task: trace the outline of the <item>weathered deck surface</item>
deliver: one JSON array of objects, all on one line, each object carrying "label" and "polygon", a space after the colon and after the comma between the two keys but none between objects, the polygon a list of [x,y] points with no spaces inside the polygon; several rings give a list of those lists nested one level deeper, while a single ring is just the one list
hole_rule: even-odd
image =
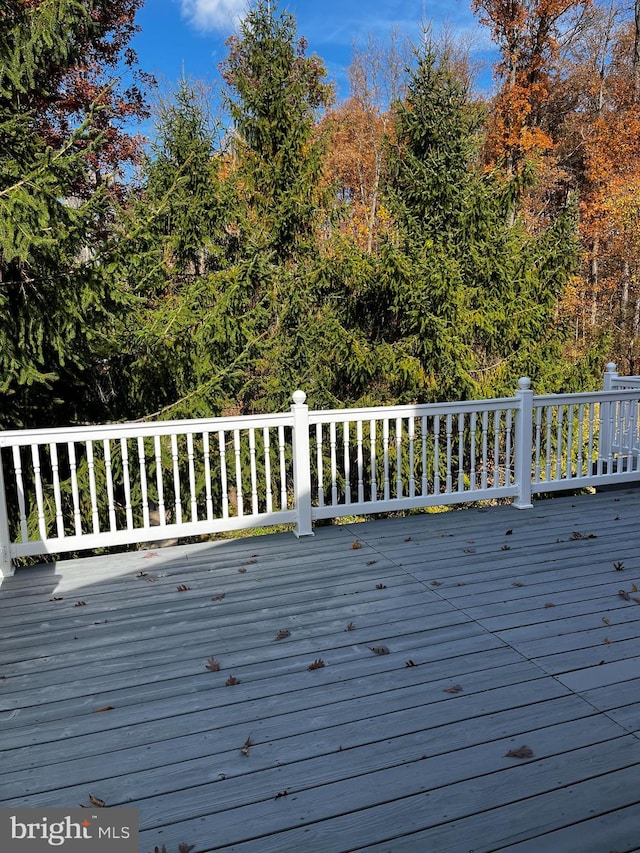
[{"label": "weathered deck surface", "polygon": [[[141,853],[193,844],[195,853],[220,849],[249,853],[370,850],[426,853],[507,850],[517,853],[604,853],[640,850],[640,604],[640,503],[640,491],[621,491],[543,501],[523,513],[509,507],[466,510],[318,529],[314,538],[298,541],[289,534],[84,559],[19,571],[0,588],[0,736],[1,740],[0,805],[76,806],[92,796],[140,809]],[[508,758],[505,753],[526,744],[533,752],[531,759]],[[220,661],[219,673],[204,668],[211,655]],[[376,645],[388,646],[389,655],[372,652]],[[316,658],[326,666],[309,671]],[[229,675],[240,683],[225,687]],[[274,639],[285,628],[291,636]]]}]

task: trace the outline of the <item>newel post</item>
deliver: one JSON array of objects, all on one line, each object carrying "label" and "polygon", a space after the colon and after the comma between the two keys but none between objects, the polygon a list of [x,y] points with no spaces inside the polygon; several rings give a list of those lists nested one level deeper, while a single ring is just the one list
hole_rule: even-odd
[{"label": "newel post", "polygon": [[14,574],[14,567],[12,563],[11,552],[11,544],[6,497],[3,468],[2,444],[0,441],[0,578],[10,576]]},{"label": "newel post", "polygon": [[512,505],[519,509],[531,508],[532,482],[533,424],[533,393],[531,389],[531,380],[527,377],[521,377],[518,382],[518,390],[515,395],[518,399],[519,403],[516,413],[514,442],[515,446],[514,473],[517,493]]},{"label": "newel post", "polygon": [[303,391],[297,390],[293,395],[293,404],[291,408],[293,416],[293,459],[294,501],[296,513],[296,527],[293,533],[298,537],[314,535],[312,525],[311,488],[311,478],[308,407],[305,403],[306,395]]},{"label": "newel post", "polygon": [[[616,403],[612,402],[602,402],[600,406],[599,419],[600,417],[599,430],[599,458],[604,466],[607,465],[610,459],[614,442]],[[603,391],[607,392],[613,390],[613,381],[618,378],[617,367],[615,363],[609,362],[606,366],[605,372],[603,378]],[[610,473],[611,469],[607,467],[606,472]]]}]

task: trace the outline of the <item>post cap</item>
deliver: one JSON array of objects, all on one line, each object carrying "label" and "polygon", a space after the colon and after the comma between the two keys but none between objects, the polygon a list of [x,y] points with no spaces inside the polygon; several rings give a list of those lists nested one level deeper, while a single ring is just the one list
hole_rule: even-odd
[{"label": "post cap", "polygon": [[301,405],[305,403],[306,397],[306,393],[299,389],[294,392],[292,396],[293,402],[297,405]]},{"label": "post cap", "polygon": [[518,386],[520,390],[525,391],[531,389],[531,379],[528,377],[521,377],[518,381]]},{"label": "post cap", "polygon": [[606,366],[606,372],[609,373],[615,373],[617,369],[617,365],[613,362],[609,362]]}]

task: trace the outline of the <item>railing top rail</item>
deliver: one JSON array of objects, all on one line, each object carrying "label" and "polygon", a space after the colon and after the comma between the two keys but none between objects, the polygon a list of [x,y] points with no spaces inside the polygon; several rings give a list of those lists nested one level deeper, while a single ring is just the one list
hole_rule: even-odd
[{"label": "railing top rail", "polygon": [[323,423],[366,420],[386,418],[407,417],[416,417],[503,410],[517,406],[520,401],[515,397],[494,399],[422,404],[409,404],[397,406],[381,406],[335,410],[325,410],[309,411],[309,423]]},{"label": "railing top rail", "polygon": [[68,441],[98,441],[104,439],[132,438],[194,433],[212,433],[222,430],[246,429],[267,427],[292,426],[293,420],[291,412],[269,414],[238,416],[226,416],[214,418],[176,420],[172,421],[132,422],[37,429],[15,430],[0,433],[0,447],[21,446],[35,444],[45,444]]},{"label": "railing top rail", "polygon": [[539,407],[547,405],[563,405],[596,402],[600,403],[605,402],[625,401],[626,400],[632,401],[639,399],[638,390],[634,389],[615,389],[617,390],[606,391],[600,390],[588,392],[582,392],[547,395],[534,395],[533,402],[534,407]]},{"label": "railing top rail", "polygon": [[613,387],[621,387],[625,386],[640,387],[640,376],[616,376],[611,378],[611,383]]}]

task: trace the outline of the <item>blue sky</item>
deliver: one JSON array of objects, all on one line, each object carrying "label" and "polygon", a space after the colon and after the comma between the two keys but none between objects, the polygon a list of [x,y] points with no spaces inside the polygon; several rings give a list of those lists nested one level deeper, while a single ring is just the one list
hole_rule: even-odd
[{"label": "blue sky", "polygon": [[[490,47],[486,32],[479,25],[469,6],[469,0],[291,0],[287,2],[280,0],[279,7],[294,13],[298,24],[298,35],[307,37],[310,53],[316,53],[324,60],[329,78],[336,83],[338,98],[342,100],[348,93],[346,70],[351,62],[353,41],[364,46],[369,33],[382,41],[387,39],[394,25],[413,40],[418,41],[423,19],[432,22],[434,34],[444,25],[460,35],[473,36],[477,53],[485,58]],[[157,76],[161,90],[171,90],[183,72],[187,78],[202,79],[216,86],[218,80],[217,65],[226,55],[225,40],[233,31],[247,6],[247,0],[147,0],[136,18],[143,31],[131,43],[138,53],[141,68]],[[482,80],[484,86],[490,86],[490,70]]]}]

